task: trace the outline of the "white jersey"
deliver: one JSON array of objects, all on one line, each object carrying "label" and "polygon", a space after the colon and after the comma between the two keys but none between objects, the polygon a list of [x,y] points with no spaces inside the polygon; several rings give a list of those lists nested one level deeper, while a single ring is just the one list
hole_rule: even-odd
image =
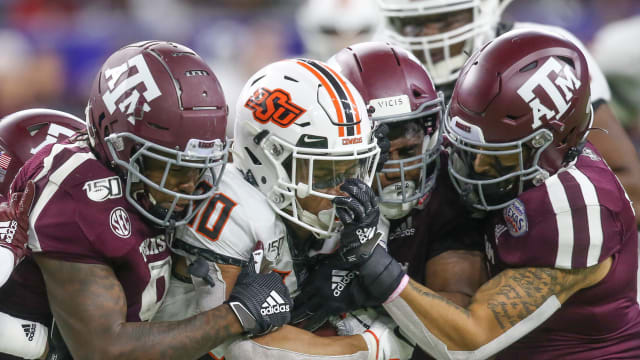
[{"label": "white jersey", "polygon": [[535,23],[523,22],[515,22],[513,28],[514,29],[524,29],[548,31],[562,36],[574,43],[582,52],[584,54],[587,61],[589,73],[591,80],[590,84],[591,96],[591,102],[603,101],[608,102],[611,100],[611,92],[605,77],[600,67],[583,43],[566,29],[556,26]]}]

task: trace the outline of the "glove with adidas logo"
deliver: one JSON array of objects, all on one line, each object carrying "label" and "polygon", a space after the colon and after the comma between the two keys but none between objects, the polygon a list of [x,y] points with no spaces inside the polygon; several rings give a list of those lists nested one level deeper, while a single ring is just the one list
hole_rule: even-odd
[{"label": "glove with adidas logo", "polygon": [[340,240],[341,244],[338,253],[342,258],[344,263],[348,265],[356,265],[367,259],[373,250],[381,235],[376,231],[380,213],[375,194],[371,188],[360,179],[346,179],[339,189],[349,195],[337,197],[332,200],[336,207],[336,213],[343,225],[343,229],[340,235]]},{"label": "glove with adidas logo", "polygon": [[28,252],[27,246],[28,238],[29,214],[35,193],[35,186],[31,180],[26,185],[25,192],[12,193],[10,202],[0,204],[0,246],[6,248],[12,252],[14,256],[14,266],[20,262]]},{"label": "glove with adidas logo", "polygon": [[248,336],[261,336],[273,331],[289,322],[291,316],[290,311],[292,304],[289,292],[283,281],[281,276],[275,273],[262,274],[256,273],[253,258],[251,258],[248,264],[244,266],[226,303],[230,306],[238,318]]},{"label": "glove with adidas logo", "polygon": [[331,316],[342,314],[361,307],[349,293],[349,285],[357,276],[357,272],[353,271],[337,269],[329,264],[323,262],[311,272],[310,276],[304,281],[300,294],[294,298],[294,308],[292,316],[292,323],[299,323],[306,330],[313,331],[322,326]]}]

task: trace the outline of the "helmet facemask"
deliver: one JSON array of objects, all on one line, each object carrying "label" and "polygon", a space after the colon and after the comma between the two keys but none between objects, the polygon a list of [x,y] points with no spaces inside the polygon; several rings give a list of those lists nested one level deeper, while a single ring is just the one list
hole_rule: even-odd
[{"label": "helmet facemask", "polygon": [[385,163],[384,168],[377,173],[374,188],[377,192],[379,205],[382,213],[387,219],[396,219],[404,217],[416,206],[424,206],[432,189],[435,185],[439,167],[439,156],[442,139],[442,130],[440,124],[443,114],[442,93],[438,99],[424,103],[416,111],[399,116],[392,116],[376,119],[376,122],[386,124],[390,129],[389,135],[392,156]]},{"label": "helmet facemask", "polygon": [[[506,207],[521,193],[529,187],[540,185],[549,177],[549,173],[540,166],[539,162],[544,150],[552,144],[553,134],[547,129],[541,128],[523,139],[509,142],[495,143],[487,143],[481,137],[473,140],[468,136],[466,138],[457,133],[447,121],[446,128],[447,136],[453,145],[450,154],[448,167],[452,182],[467,204],[476,209],[487,211],[496,210]],[[454,121],[464,123],[462,120],[456,118]]]},{"label": "helmet facemask", "polygon": [[334,197],[342,195],[338,188],[346,178],[357,178],[368,184],[371,184],[379,155],[379,149],[374,139],[371,143],[343,150],[333,150],[329,151],[325,148],[326,142],[325,138],[318,138],[318,148],[292,146],[275,136],[269,136],[261,144],[273,166],[277,168],[279,177],[276,184],[268,197],[272,206],[283,217],[309,231],[316,237],[323,238],[334,236],[341,230],[341,225],[336,216],[335,207],[331,202]]},{"label": "helmet facemask", "polygon": [[[478,49],[487,41],[495,37],[495,31],[503,10],[510,1],[489,0],[476,0],[458,1],[447,4],[440,1],[427,0],[411,2],[405,1],[379,0],[381,11],[385,19],[385,36],[392,42],[412,52],[424,64],[437,85],[441,85],[455,81],[459,75],[459,71],[471,53]],[[425,31],[430,34],[422,35]]]},{"label": "helmet facemask", "polygon": [[[206,202],[202,200],[210,198],[216,191],[228,158],[228,147],[219,139],[207,141],[195,139],[189,140],[185,151],[170,149],[147,141],[131,133],[118,133],[107,136],[105,140],[115,164],[121,168],[126,180],[125,195],[128,201],[147,219],[159,227],[173,227],[186,224]],[[173,190],[183,184],[171,182],[173,177],[184,179],[192,178],[195,188],[191,194]],[[127,145],[132,149],[128,162],[118,156]],[[156,193],[155,198],[152,192]]]}]

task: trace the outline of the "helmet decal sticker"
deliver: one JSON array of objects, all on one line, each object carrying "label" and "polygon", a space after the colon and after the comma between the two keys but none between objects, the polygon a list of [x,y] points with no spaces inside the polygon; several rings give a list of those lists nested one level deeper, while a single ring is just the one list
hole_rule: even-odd
[{"label": "helmet decal sticker", "polygon": [[256,90],[250,98],[245,102],[244,107],[252,111],[253,118],[264,125],[270,121],[281,127],[285,128],[293,124],[306,110],[291,101],[291,97],[289,93],[282,89],[269,90],[263,87]]},{"label": "helmet decal sticker", "polygon": [[[113,114],[117,105],[121,112],[129,116],[127,118],[134,126],[136,118],[134,111],[141,106],[142,111],[148,112],[151,109],[148,104],[151,101],[161,95],[161,93],[148,67],[142,54],[138,54],[121,65],[105,70],[104,75],[107,81],[108,91],[101,97],[110,114]],[[127,77],[116,86],[116,83],[124,73],[131,74],[134,67],[138,71],[133,75]],[[144,100],[140,99],[140,92],[135,89],[139,84],[143,84],[146,89],[142,94]],[[116,104],[117,100],[123,95],[129,92],[129,95],[118,104]]]},{"label": "helmet decal sticker", "polygon": [[[532,126],[534,129],[542,125],[541,118],[546,117],[547,121],[560,118],[569,107],[568,101],[572,98],[573,94],[581,85],[570,66],[566,63],[563,68],[561,63],[551,56],[516,92],[528,103],[532,110],[534,119]],[[551,109],[542,104],[533,91],[537,86],[541,86],[552,101],[556,108],[557,113]],[[558,73],[558,77],[552,82],[548,75],[552,72]],[[562,94],[558,89],[558,86],[562,90]],[[564,76],[561,76],[561,71]]]},{"label": "helmet decal sticker", "polygon": [[[338,128],[340,137],[345,136],[345,127],[346,129],[346,136],[353,136],[361,133],[360,124],[360,115],[355,105],[355,101],[344,80],[336,73],[331,68],[324,66],[317,62],[309,60],[303,60],[301,59],[296,62],[311,72],[320,82],[330,96],[335,107],[336,112],[338,116]],[[350,124],[356,125],[355,129]]]}]

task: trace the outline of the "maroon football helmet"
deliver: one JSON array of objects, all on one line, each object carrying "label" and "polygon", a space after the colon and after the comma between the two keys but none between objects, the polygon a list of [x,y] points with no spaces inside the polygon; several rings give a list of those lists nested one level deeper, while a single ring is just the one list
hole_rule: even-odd
[{"label": "maroon football helmet", "polygon": [[437,174],[442,133],[440,124],[444,111],[443,95],[437,92],[427,71],[415,56],[400,48],[387,43],[377,42],[366,42],[350,46],[340,51],[329,60],[329,65],[340,71],[359,91],[367,104],[369,114],[377,124],[387,124],[390,129],[389,137],[392,143],[392,154],[398,154],[387,161],[384,167],[376,176],[376,188],[382,213],[388,218],[394,219],[406,216],[411,209],[418,204],[422,205],[434,184]]},{"label": "maroon football helmet", "polygon": [[590,100],[590,80],[585,57],[571,41],[550,32],[525,30],[508,32],[489,43],[471,57],[465,65],[455,87],[446,117],[446,132],[454,144],[454,151],[450,159],[449,169],[453,182],[464,197],[478,209],[491,210],[504,207],[529,186],[538,185],[574,160],[582,151],[593,116]]},{"label": "maroon football helmet", "polygon": [[[126,182],[126,197],[141,213],[156,224],[164,227],[185,224],[195,213],[194,203],[212,196],[215,191],[227,158],[225,132],[228,109],[222,89],[213,71],[193,50],[181,45],[167,42],[147,41],[123,47],[108,58],[95,79],[86,111],[88,132],[93,149],[101,161],[113,168]],[[186,194],[168,189],[165,184],[172,165],[200,169],[206,182],[211,183],[207,190],[192,194]],[[165,173],[160,183],[156,183],[144,175],[143,156],[166,162]],[[147,191],[132,193],[132,182],[143,181],[145,188],[153,188],[172,197],[173,201],[169,209],[161,208]],[[184,211],[174,211],[179,200],[188,200],[189,204]]]},{"label": "maroon football helmet", "polygon": [[0,194],[7,195],[11,183],[21,167],[33,154],[46,145],[63,140],[71,136],[77,131],[85,128],[84,122],[71,114],[59,111],[47,109],[30,109],[16,112],[6,116],[0,120]]}]

